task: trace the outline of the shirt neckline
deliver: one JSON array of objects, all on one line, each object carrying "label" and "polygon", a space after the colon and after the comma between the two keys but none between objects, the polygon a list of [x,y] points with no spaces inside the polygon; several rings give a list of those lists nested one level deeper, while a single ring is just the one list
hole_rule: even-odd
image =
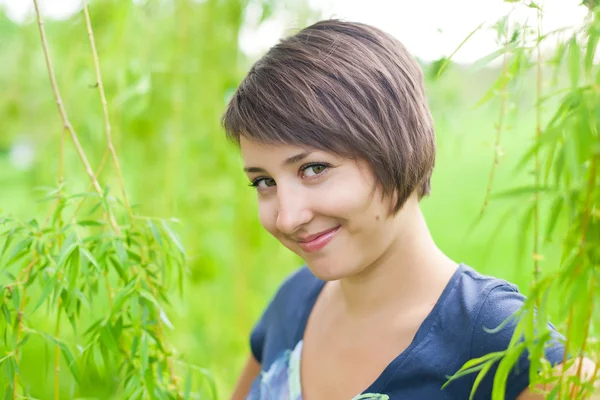
[{"label": "shirt neckline", "polygon": [[[428,335],[432,327],[437,319],[444,304],[453,291],[466,268],[465,263],[460,263],[451,277],[434,306],[419,327],[413,339],[407,348],[395,357],[383,370],[373,383],[362,392],[357,395],[357,397],[365,394],[382,392],[398,371],[413,351],[418,348],[423,341]],[[313,276],[317,281],[310,295],[301,319],[295,341],[296,345],[301,342],[300,346],[303,346],[303,340],[308,320],[316,302],[324,287],[326,282],[318,278]],[[300,374],[301,356],[301,350],[298,355],[298,372],[296,377],[298,386],[301,388],[301,378]]]}]

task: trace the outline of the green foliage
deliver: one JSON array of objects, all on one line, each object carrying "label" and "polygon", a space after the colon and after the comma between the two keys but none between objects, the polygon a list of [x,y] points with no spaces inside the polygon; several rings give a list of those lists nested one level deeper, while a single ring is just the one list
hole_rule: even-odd
[{"label": "green foliage", "polygon": [[[62,223],[80,201],[81,195],[57,198],[55,210],[47,223],[40,223],[35,219],[26,222],[4,217],[0,222],[0,267],[3,272],[0,287],[1,306],[4,317],[0,322],[4,352],[8,355],[1,361],[7,366],[3,384],[13,392],[16,385],[22,386],[27,396],[32,394],[18,376],[19,353],[31,335],[36,336],[48,346],[58,348],[74,384],[72,392],[75,396],[115,395],[119,398],[177,398],[177,379],[173,371],[173,349],[164,336],[164,329],[171,326],[164,308],[168,304],[169,290],[173,286],[172,277],[183,274],[185,255],[177,237],[167,222],[138,217],[116,234],[94,205],[84,220],[73,215],[68,223]],[[114,207],[114,199],[108,198],[96,202]],[[40,318],[53,318],[56,324],[40,324]],[[56,379],[60,379],[59,359],[55,359]],[[65,332],[62,316],[67,318],[69,331]]]},{"label": "green foliage", "polygon": [[[520,174],[532,172],[535,178],[534,184],[515,188],[496,195],[495,199],[509,197],[514,198],[526,210],[520,242],[524,244],[533,233],[534,248],[539,246],[542,230],[546,243],[556,236],[560,219],[564,227],[558,234],[562,249],[560,268],[555,271],[539,271],[536,262],[528,300],[520,313],[511,345],[506,351],[495,353],[467,363],[451,380],[472,372],[479,371],[475,386],[495,363],[498,367],[494,380],[493,400],[503,400],[508,375],[520,355],[527,350],[531,361],[530,378],[532,385],[539,383],[550,384],[549,398],[562,399],[586,399],[594,392],[593,381],[598,378],[598,370],[584,377],[581,368],[576,368],[569,375],[552,373],[544,357],[544,347],[551,338],[548,326],[550,305],[547,299],[554,297],[561,299],[558,318],[551,320],[566,333],[566,350],[568,354],[562,362],[569,368],[578,357],[587,357],[600,364],[600,351],[598,337],[600,326],[597,309],[600,298],[598,269],[600,241],[600,225],[598,209],[600,202],[600,177],[598,163],[600,156],[599,116],[600,98],[598,91],[600,80],[600,68],[594,62],[600,27],[600,9],[590,11],[590,18],[568,38],[560,43],[554,57],[546,61],[539,57],[537,64],[527,60],[535,60],[540,45],[554,36],[523,35],[519,38],[509,32],[508,17],[501,19],[498,26],[508,40],[500,51],[505,57],[507,67],[478,104],[485,104],[497,96],[502,96],[502,102],[510,102],[510,98],[503,96],[503,87],[527,76],[527,70],[536,66],[538,86],[535,108],[540,122],[542,113],[542,103],[548,100],[542,91],[542,71],[560,70],[564,58],[568,82],[567,90],[555,92],[551,97],[559,97],[554,111],[544,128],[539,121],[532,145],[525,152],[515,171]],[[538,210],[547,210],[546,227],[542,229]],[[539,254],[533,253],[532,260],[538,260]],[[540,16],[544,11],[536,6]],[[529,27],[515,27],[526,31]],[[500,54],[493,52],[494,58]]]}]

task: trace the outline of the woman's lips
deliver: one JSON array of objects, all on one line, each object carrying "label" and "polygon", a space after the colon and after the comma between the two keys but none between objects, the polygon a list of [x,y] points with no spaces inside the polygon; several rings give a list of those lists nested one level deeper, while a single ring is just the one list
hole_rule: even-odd
[{"label": "woman's lips", "polygon": [[340,226],[337,227],[319,234],[315,237],[310,240],[306,241],[297,241],[298,244],[303,251],[309,253],[318,251],[322,249],[330,242],[340,229]]}]

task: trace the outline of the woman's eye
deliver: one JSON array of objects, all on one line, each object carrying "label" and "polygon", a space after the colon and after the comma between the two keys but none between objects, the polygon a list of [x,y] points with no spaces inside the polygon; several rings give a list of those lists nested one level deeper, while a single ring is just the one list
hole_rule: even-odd
[{"label": "woman's eye", "polygon": [[307,166],[302,169],[304,177],[309,177],[318,175],[325,171],[327,169],[328,165],[324,164],[312,164]]},{"label": "woman's eye", "polygon": [[258,178],[251,181],[250,186],[251,186],[258,189],[264,189],[270,187],[275,186],[275,182],[274,179],[270,178]]}]

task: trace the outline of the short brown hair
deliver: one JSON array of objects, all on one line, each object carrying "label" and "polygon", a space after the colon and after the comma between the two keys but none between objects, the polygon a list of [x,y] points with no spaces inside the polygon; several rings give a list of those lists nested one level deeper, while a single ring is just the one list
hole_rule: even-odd
[{"label": "short brown hair", "polygon": [[284,144],[312,148],[351,158],[361,158],[369,163],[385,194],[397,194],[397,200],[393,212],[397,212],[413,192],[418,189],[420,197],[429,194],[431,174],[435,158],[435,137],[432,118],[424,91],[423,74],[419,65],[400,42],[387,33],[366,24],[324,19],[287,38],[283,39],[254,64],[230,101],[222,119],[222,123],[228,138],[239,145],[240,135],[263,143]]}]

